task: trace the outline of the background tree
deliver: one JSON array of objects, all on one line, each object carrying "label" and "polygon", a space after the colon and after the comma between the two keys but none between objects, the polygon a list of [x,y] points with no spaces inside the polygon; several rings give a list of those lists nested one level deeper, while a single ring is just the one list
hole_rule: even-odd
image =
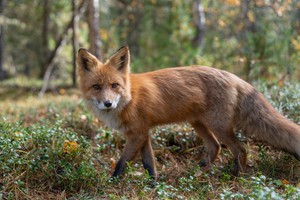
[{"label": "background tree", "polygon": [[89,0],[88,3],[88,21],[89,33],[89,37],[88,37],[90,48],[89,46],[89,51],[93,54],[99,59],[101,59],[100,52],[101,44],[100,35],[99,37],[100,25],[100,19],[99,0]]},{"label": "background tree", "polygon": [[194,0],[193,4],[194,10],[195,15],[194,18],[195,23],[196,31],[195,37],[193,41],[193,44],[195,47],[202,48],[204,43],[205,29],[205,15],[203,6],[202,1],[203,0]]},{"label": "background tree", "polygon": [[[69,31],[73,28],[73,33],[74,31],[74,23],[77,23],[74,21],[77,17],[77,12],[73,12],[73,14],[69,22],[62,33],[58,38],[55,44],[55,46],[51,53],[50,54],[46,63],[47,68],[43,78],[43,85],[39,93],[39,97],[42,97],[47,89],[48,87],[49,80],[55,67],[55,58],[56,58],[59,51],[66,42]],[[82,9],[83,11],[85,7],[85,1],[82,1],[78,9],[78,13],[82,13]],[[75,71],[75,67],[73,67],[73,70],[72,77],[74,77]],[[73,64],[76,63],[75,58],[73,55]],[[76,82],[76,80],[72,80],[74,81],[73,84],[77,83]],[[72,3],[74,2],[71,2],[73,6],[76,6]],[[74,38],[73,38],[74,40],[76,39]]]},{"label": "background tree", "polygon": [[[0,80],[1,80],[5,78],[5,74],[6,74],[4,69],[3,66],[3,59],[4,43],[3,45],[4,39],[4,31],[3,20],[2,21],[2,23],[0,23]],[[0,14],[2,17],[2,19],[3,19],[3,12],[5,4],[5,0],[0,0]]]},{"label": "background tree", "polygon": [[[83,1],[87,8],[87,15],[83,15],[81,8],[81,2],[77,2],[78,17],[71,21],[74,14],[74,5],[67,1],[55,1],[25,0],[8,1],[3,13],[6,31],[4,65],[6,70],[15,68],[18,75],[26,75],[33,79],[41,76],[49,66],[53,65],[53,70],[49,78],[68,85],[75,85],[75,48],[82,47],[89,48],[98,57],[105,57],[111,54],[122,45],[128,44],[130,48],[132,57],[132,71],[141,72],[165,67],[196,64],[213,66],[231,71],[250,81],[260,78],[267,80],[290,79],[300,78],[299,61],[299,14],[300,5],[298,0],[275,1],[259,0],[252,1],[230,0],[219,1],[199,0],[178,0],[174,1],[156,0],[147,1],[135,0],[121,0],[103,1],[95,0]],[[76,21],[78,29],[77,34],[73,22]]]},{"label": "background tree", "polygon": [[[44,0],[43,3],[43,15],[42,34],[41,39],[42,37],[42,51],[43,55],[41,58],[41,59],[48,58],[49,52],[49,40],[48,36],[49,34],[50,16],[50,9],[49,0]],[[43,61],[42,59],[41,63],[45,63],[41,66],[42,67],[40,73],[40,77],[41,79],[44,75],[47,69],[47,62],[46,64],[44,59]]]},{"label": "background tree", "polygon": [[72,81],[72,86],[76,86],[76,59],[78,47],[77,33],[78,29],[78,23],[79,19],[77,7],[76,2],[76,0],[72,0],[72,23],[73,21],[72,26],[72,53],[73,51],[72,58],[73,62]]}]

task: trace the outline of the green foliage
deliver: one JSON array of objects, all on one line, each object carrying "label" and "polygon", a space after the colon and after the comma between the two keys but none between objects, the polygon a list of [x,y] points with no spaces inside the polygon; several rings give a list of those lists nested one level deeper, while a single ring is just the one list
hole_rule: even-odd
[{"label": "green foliage", "polygon": [[[66,1],[53,1],[49,2],[49,8],[50,12],[49,21],[49,25],[47,33],[47,45],[45,46],[43,39],[44,35],[43,30],[43,17],[44,13],[43,6],[44,2],[39,0],[19,0],[17,1],[8,1],[4,8],[4,14],[7,18],[15,20],[18,23],[12,24],[7,24],[5,27],[4,40],[5,46],[4,53],[5,63],[8,67],[7,70],[13,73],[19,73],[34,77],[38,76],[43,66],[47,61],[51,51],[54,47],[56,43],[57,37],[63,30],[71,18],[71,5]],[[62,66],[66,59],[70,54],[69,54],[64,58],[60,57],[59,62],[55,63],[59,66]],[[61,72],[66,72],[66,67],[61,67]]]},{"label": "green foliage", "polygon": [[34,126],[28,127],[24,126],[20,123],[15,124],[0,122],[0,147],[1,151],[0,162],[0,176],[3,182],[2,194],[11,198],[16,197],[16,190],[27,195],[28,184],[33,188],[37,188],[47,190],[55,190],[73,192],[77,192],[81,190],[90,190],[101,181],[101,170],[95,170],[95,165],[93,161],[93,152],[90,142],[83,137],[71,131],[62,128],[62,121],[58,121],[52,126]]},{"label": "green foliage", "polygon": [[[168,67],[194,65],[206,65],[229,70],[238,74],[249,80],[255,80],[259,78],[277,80],[285,77],[296,79],[300,77],[299,68],[300,56],[299,2],[294,0],[282,1],[245,1],[237,0],[215,1],[201,0],[204,9],[205,21],[204,43],[200,46],[195,45],[197,17],[195,0],[185,0],[117,1],[112,1],[100,1],[100,38],[102,43],[101,52],[103,59],[107,58],[121,46],[128,44],[131,51],[132,64],[133,72],[141,72]],[[47,34],[48,41],[42,41],[45,36],[43,30],[44,2],[38,0],[22,1],[8,1],[4,11],[4,16],[14,22],[5,22],[4,36],[5,42],[5,68],[13,74],[17,72],[33,77],[37,77],[57,42],[58,37],[66,27],[71,18],[71,2],[65,1],[54,1],[49,2],[50,19]],[[70,76],[72,69],[72,47],[69,41],[71,37],[67,37],[67,41],[56,58],[54,77],[70,84]],[[89,34],[86,15],[83,15],[79,21],[79,30],[77,35],[80,47],[89,48],[88,40]]]},{"label": "green foliage", "polygon": [[275,108],[280,112],[293,121],[297,123],[300,123],[300,118],[299,114],[300,106],[300,100],[299,102],[300,96],[300,84],[298,83],[292,83],[286,82],[284,83],[274,84],[270,86],[265,83],[262,83],[256,84],[258,89],[259,90],[263,92],[263,93]]},{"label": "green foliage", "polygon": [[[233,192],[229,190],[225,189],[223,191],[220,195],[220,199],[243,199],[247,200],[258,199],[277,199],[275,200],[291,199],[295,200],[300,198],[300,189],[291,185],[285,185],[279,180],[272,180],[271,178],[267,178],[263,175],[262,175],[255,177],[251,177],[250,181],[245,181],[245,179],[239,179],[242,180],[243,184],[247,184],[251,189],[250,193],[237,192]],[[285,188],[285,192],[278,192],[276,188],[281,187]]]}]

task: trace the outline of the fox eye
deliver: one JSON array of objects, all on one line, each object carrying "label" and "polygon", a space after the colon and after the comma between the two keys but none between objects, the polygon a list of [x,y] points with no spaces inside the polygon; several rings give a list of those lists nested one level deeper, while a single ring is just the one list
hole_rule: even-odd
[{"label": "fox eye", "polygon": [[94,84],[92,87],[96,90],[100,90],[101,88],[99,84]]},{"label": "fox eye", "polygon": [[114,83],[110,86],[112,86],[112,88],[116,88],[120,86],[119,85],[118,83]]}]

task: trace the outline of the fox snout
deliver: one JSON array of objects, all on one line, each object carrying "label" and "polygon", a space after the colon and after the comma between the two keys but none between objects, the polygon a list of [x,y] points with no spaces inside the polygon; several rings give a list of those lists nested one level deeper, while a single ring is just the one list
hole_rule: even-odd
[{"label": "fox snout", "polygon": [[118,96],[114,99],[110,99],[102,101],[97,99],[94,99],[94,103],[98,109],[103,110],[111,109],[115,109],[117,107],[120,100],[120,96]]}]

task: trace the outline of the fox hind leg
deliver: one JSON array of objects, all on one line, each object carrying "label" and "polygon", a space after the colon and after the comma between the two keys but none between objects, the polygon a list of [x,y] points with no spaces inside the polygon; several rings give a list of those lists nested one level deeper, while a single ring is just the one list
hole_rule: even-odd
[{"label": "fox hind leg", "polygon": [[214,135],[202,122],[198,121],[195,121],[190,123],[195,130],[196,132],[202,139],[206,148],[207,148],[207,152],[205,157],[204,160],[199,163],[199,164],[201,167],[205,167],[204,170],[204,171],[209,168],[210,168],[211,164],[214,162],[218,155],[220,151],[221,147],[218,141]]},{"label": "fox hind leg", "polygon": [[227,129],[227,131],[215,130],[213,130],[218,140],[228,148],[233,155],[234,157],[234,165],[233,174],[237,176],[238,176],[240,171],[245,171],[246,168],[247,154],[246,150],[241,144],[236,137],[234,133],[233,129],[229,128],[231,129]]}]

